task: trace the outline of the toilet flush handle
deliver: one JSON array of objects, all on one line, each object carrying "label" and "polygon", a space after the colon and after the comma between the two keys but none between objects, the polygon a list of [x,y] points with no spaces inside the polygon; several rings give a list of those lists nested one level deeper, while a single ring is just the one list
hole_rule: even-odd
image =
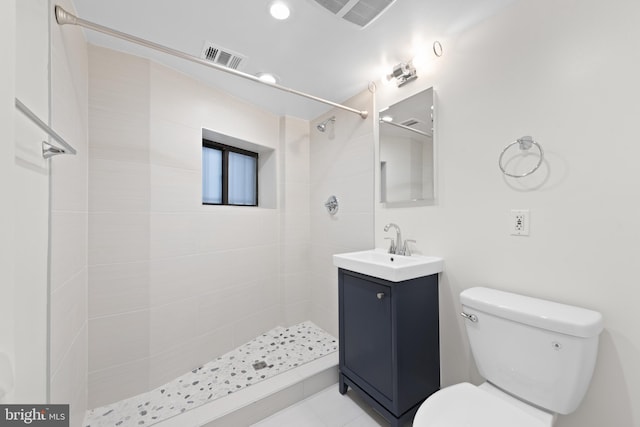
[{"label": "toilet flush handle", "polygon": [[461,312],[460,315],[466,319],[470,320],[472,322],[477,322],[478,320],[477,316],[473,314],[468,314],[464,312]]}]

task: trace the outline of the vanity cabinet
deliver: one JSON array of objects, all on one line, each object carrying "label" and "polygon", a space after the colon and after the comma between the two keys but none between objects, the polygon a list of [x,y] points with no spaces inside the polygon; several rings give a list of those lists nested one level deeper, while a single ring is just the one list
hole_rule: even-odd
[{"label": "vanity cabinet", "polygon": [[438,274],[397,282],[392,282],[339,268],[339,381],[340,393],[344,394],[350,386],[368,403],[390,422],[392,427],[399,427],[412,420],[420,404],[430,395],[440,389]]}]

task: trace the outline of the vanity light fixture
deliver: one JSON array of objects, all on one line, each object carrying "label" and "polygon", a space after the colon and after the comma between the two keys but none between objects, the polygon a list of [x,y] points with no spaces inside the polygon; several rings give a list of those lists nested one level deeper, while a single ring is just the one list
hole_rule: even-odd
[{"label": "vanity light fixture", "polygon": [[407,63],[402,62],[402,63],[395,65],[391,74],[387,75],[387,80],[392,81],[390,80],[395,79],[398,87],[402,87],[403,86],[411,81],[415,80],[418,76],[415,68],[411,62]]},{"label": "vanity light fixture", "polygon": [[[418,54],[411,60],[407,62],[402,62],[393,67],[392,72],[385,77],[387,81],[395,80],[398,87],[401,87],[414,80],[418,77],[416,67],[421,68],[430,61],[422,54]],[[443,53],[442,45],[439,41],[435,41],[432,47],[434,56],[441,57]]]},{"label": "vanity light fixture", "polygon": [[278,20],[286,20],[290,15],[290,10],[288,6],[284,2],[280,1],[273,1],[269,7],[269,11],[272,17]]}]

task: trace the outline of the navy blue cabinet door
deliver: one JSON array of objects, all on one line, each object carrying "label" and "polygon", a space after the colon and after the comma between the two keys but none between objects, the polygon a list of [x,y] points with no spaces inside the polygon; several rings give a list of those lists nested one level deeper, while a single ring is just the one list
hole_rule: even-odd
[{"label": "navy blue cabinet door", "polygon": [[344,339],[342,343],[344,355],[344,366],[390,400],[393,400],[392,366],[391,297],[391,291],[389,287],[370,282],[350,275],[345,275],[342,292],[344,307],[343,317],[344,333]]},{"label": "navy blue cabinet door", "polygon": [[416,278],[400,282],[392,282],[350,271],[338,269],[339,301],[340,360],[339,369],[339,392],[345,394],[350,387],[390,423],[391,427],[402,427],[411,421],[421,402],[440,388],[438,276],[433,275]]}]

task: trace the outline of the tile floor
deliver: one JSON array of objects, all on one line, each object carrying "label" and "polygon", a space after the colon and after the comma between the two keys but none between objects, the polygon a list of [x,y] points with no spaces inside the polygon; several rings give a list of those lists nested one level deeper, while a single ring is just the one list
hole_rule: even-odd
[{"label": "tile floor", "polygon": [[388,423],[372,409],[356,396],[350,388],[346,395],[341,395],[338,390],[338,384],[334,385],[255,424],[251,427],[388,427]]}]

